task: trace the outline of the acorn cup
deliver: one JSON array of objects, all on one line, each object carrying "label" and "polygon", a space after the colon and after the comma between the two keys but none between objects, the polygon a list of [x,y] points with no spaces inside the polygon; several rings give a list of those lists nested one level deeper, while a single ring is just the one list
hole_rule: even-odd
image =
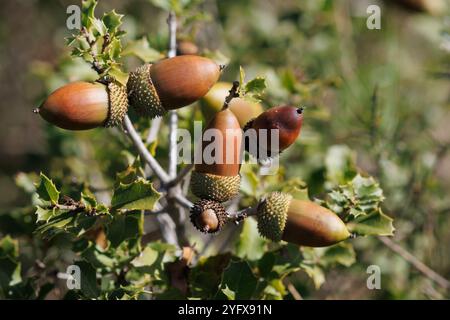
[{"label": "acorn cup", "polygon": [[[192,193],[201,199],[213,200],[219,202],[225,202],[237,195],[239,191],[240,183],[240,158],[242,138],[242,131],[234,114],[228,109],[223,109],[214,116],[205,130],[215,129],[217,133],[220,133],[220,137],[214,138],[213,142],[207,142],[203,141],[202,148],[201,163],[196,164],[191,176],[191,189]],[[214,150],[213,158],[207,163],[204,152],[206,148],[213,148],[208,145],[215,143],[217,147]],[[217,142],[215,139],[221,139]]]},{"label": "acorn cup", "polygon": [[127,87],[130,103],[140,115],[152,118],[164,115],[167,111],[177,109],[189,105],[204,96],[219,78],[221,67],[211,60],[203,57],[192,55],[184,55],[162,60],[154,64],[147,64],[140,67],[135,71],[130,74],[127,84]]},{"label": "acorn cup", "polygon": [[[230,87],[232,87],[232,83],[224,82],[217,82],[211,89],[201,100],[201,111],[206,121],[209,121],[217,112],[221,110],[224,101],[229,92]],[[264,110],[261,104],[256,102],[251,102],[242,98],[236,97],[229,104],[229,108],[234,114],[238,120],[240,125],[242,128],[251,120],[261,114]]]},{"label": "acorn cup", "polygon": [[220,231],[223,227],[227,221],[228,216],[226,210],[223,205],[215,201],[211,200],[202,199],[195,203],[192,207],[190,211],[190,219],[193,225],[200,231],[204,233],[216,233]]},{"label": "acorn cup", "polygon": [[333,245],[350,237],[350,234],[342,220],[334,213],[328,209],[308,200],[301,200],[293,199],[291,195],[279,192],[273,192],[260,202],[257,209],[258,232],[264,237],[273,241],[277,242],[282,240],[302,246],[321,247]]},{"label": "acorn cup", "polygon": [[[303,108],[298,108],[291,106],[286,105],[274,107],[264,112],[254,119],[249,121],[244,127],[245,139],[245,150],[254,156],[259,159],[264,159],[276,156],[293,144],[299,135],[303,120]],[[278,147],[273,148],[271,138],[271,129],[278,129],[279,136]],[[260,141],[262,129],[267,129],[267,141]]]},{"label": "acorn cup", "polygon": [[119,84],[112,82],[107,85],[98,83],[80,82],[74,82],[64,86],[51,93],[39,108],[35,109],[35,112],[40,114],[45,120],[61,128],[71,130],[85,130],[103,126],[108,127],[119,125],[122,121],[128,109],[128,101],[126,88]]}]

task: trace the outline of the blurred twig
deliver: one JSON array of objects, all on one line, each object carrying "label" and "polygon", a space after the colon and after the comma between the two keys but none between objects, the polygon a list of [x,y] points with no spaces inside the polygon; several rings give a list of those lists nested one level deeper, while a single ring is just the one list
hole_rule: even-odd
[{"label": "blurred twig", "polygon": [[444,278],[422,262],[416,257],[398,244],[386,237],[378,237],[379,240],[390,249],[401,256],[403,258],[413,266],[424,275],[436,283],[443,288],[447,290],[450,288],[450,281]]},{"label": "blurred twig", "polygon": [[147,149],[141,138],[135,129],[131,121],[127,115],[123,119],[123,124],[127,134],[130,138],[138,150],[139,153],[143,159],[151,168],[154,172],[157,177],[165,184],[169,179],[168,175],[160,165],[157,160],[153,157]]}]

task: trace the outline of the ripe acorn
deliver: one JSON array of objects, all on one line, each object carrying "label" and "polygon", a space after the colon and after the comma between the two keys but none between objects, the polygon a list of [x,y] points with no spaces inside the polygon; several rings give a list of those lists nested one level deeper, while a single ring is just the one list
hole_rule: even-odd
[{"label": "ripe acorn", "polygon": [[293,199],[291,195],[279,192],[272,192],[264,200],[259,203],[257,210],[258,231],[261,235],[273,241],[277,242],[282,240],[302,246],[319,247],[329,246],[349,238],[350,234],[342,220],[334,213],[328,209],[308,200],[301,200]]},{"label": "ripe acorn", "polygon": [[111,127],[120,124],[128,109],[128,102],[126,88],[123,86],[114,82],[109,83],[107,86],[99,83],[79,82],[75,82],[64,86],[53,92],[35,112],[39,113],[45,120],[61,128],[71,130],[85,130],[95,128],[100,126]]},{"label": "ripe acorn", "polygon": [[215,201],[202,199],[194,204],[190,211],[191,212],[190,219],[193,225],[200,231],[204,233],[215,233],[220,231],[223,227],[227,220],[227,216],[226,209],[219,203]]},{"label": "ripe acorn", "polygon": [[152,118],[164,115],[169,110],[177,109],[190,104],[204,96],[219,78],[221,68],[213,61],[203,57],[192,55],[184,55],[162,60],[154,64],[147,64],[140,67],[135,71],[130,74],[127,85],[130,103],[139,114]]},{"label": "ripe acorn", "polygon": [[[225,108],[214,116],[205,130],[204,134],[210,129],[215,129],[220,136],[214,137],[213,142],[207,142],[203,141],[202,146],[201,162],[196,164],[191,176],[191,189],[194,195],[202,199],[213,200],[219,202],[224,202],[232,198],[239,192],[240,182],[240,158],[242,138],[242,132],[237,119],[231,110]],[[209,144],[214,144],[218,147],[214,149],[214,154],[204,154],[205,149],[214,147]],[[213,156],[213,159],[205,159],[205,156]]]},{"label": "ripe acorn", "polygon": [[[220,110],[232,84],[225,82],[217,82],[211,89],[201,100],[201,110],[204,117],[208,121]],[[264,110],[261,104],[253,102],[237,97],[232,100],[229,105],[229,108],[234,114],[238,120],[241,127],[243,128],[246,124],[249,121],[261,114]]]},{"label": "ripe acorn", "polygon": [[[259,159],[264,159],[268,157],[272,157],[277,155],[294,143],[300,133],[303,120],[303,108],[298,108],[287,105],[274,107],[264,112],[254,119],[249,121],[244,127],[244,131],[248,137],[245,144],[245,149]],[[273,150],[271,138],[271,129],[279,129],[279,136],[278,147]],[[262,128],[267,130],[267,141],[259,141]],[[252,135],[250,129],[254,130]],[[254,148],[250,146],[256,146]]]},{"label": "ripe acorn", "polygon": [[199,49],[196,44],[188,40],[179,40],[177,43],[177,55],[197,55],[199,51]]}]

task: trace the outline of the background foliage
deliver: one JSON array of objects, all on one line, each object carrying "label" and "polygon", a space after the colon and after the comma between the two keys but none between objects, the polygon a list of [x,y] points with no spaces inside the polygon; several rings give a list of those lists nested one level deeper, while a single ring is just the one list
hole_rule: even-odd
[{"label": "background foliage", "polygon": [[[2,4],[0,16],[1,101],[0,180],[0,298],[92,298],[115,299],[144,298],[191,298],[266,299],[331,298],[440,299],[449,297],[448,290],[420,272],[376,237],[360,237],[330,248],[314,249],[268,243],[257,235],[254,220],[248,219],[238,227],[230,225],[217,237],[199,235],[188,222],[179,224],[179,240],[182,246],[192,245],[195,251],[188,267],[185,263],[190,252],[163,241],[158,216],[143,213],[158,200],[159,194],[148,180],[133,147],[119,130],[95,130],[73,133],[50,127],[30,112],[48,93],[71,80],[95,80],[97,74],[80,59],[72,59],[63,39],[72,35],[65,27],[66,9],[71,1],[7,1]],[[239,79],[239,67],[244,66],[248,78],[266,76],[267,88],[262,102],[267,107],[286,102],[307,107],[301,138],[281,156],[281,175],[259,178],[255,166],[243,167],[242,197],[234,205],[238,209],[251,205],[263,194],[274,189],[288,191],[308,189],[309,197],[322,199],[326,205],[351,219],[365,219],[367,212],[382,214],[382,210],[395,219],[395,240],[445,278],[450,278],[449,231],[450,143],[447,126],[449,119],[449,37],[450,27],[448,19],[406,10],[389,2],[377,2],[382,8],[382,30],[367,30],[364,1],[267,1],[263,0],[205,1],[100,1],[96,17],[112,10],[124,14],[121,58],[114,49],[104,58],[125,63],[114,74],[133,69],[144,61],[156,61],[167,52],[167,9],[172,8],[180,18],[180,37],[194,39],[207,55],[229,63],[222,80]],[[76,261],[84,276],[81,291],[69,291],[58,274]],[[148,146],[164,166],[167,161],[167,126],[163,125],[158,140]],[[368,290],[366,268],[373,264],[380,265],[382,272],[382,290]],[[193,118],[201,120],[199,105],[180,110],[180,127],[191,128]],[[150,127],[147,121],[133,118],[145,138]],[[357,173],[377,177],[362,182]],[[362,201],[347,205],[355,196]],[[79,214],[73,215],[73,205]]]}]

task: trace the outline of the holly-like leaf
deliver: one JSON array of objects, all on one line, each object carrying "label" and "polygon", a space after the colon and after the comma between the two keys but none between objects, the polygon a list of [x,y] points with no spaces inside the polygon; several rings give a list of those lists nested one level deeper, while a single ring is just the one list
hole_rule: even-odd
[{"label": "holly-like leaf", "polygon": [[237,256],[244,259],[253,260],[257,260],[261,258],[265,252],[267,241],[259,235],[257,227],[257,223],[255,219],[246,219],[243,224],[243,227],[235,246],[235,251]]},{"label": "holly-like leaf", "polygon": [[251,94],[254,96],[259,96],[263,94],[266,88],[266,79],[262,77],[256,77],[245,84],[245,90],[246,94]]},{"label": "holly-like leaf", "polygon": [[380,209],[370,214],[358,217],[347,224],[349,231],[358,235],[366,236],[371,235],[392,236],[395,230],[393,223],[393,219],[383,213],[381,209]]},{"label": "holly-like leaf", "polygon": [[86,27],[86,28],[90,28],[91,26],[91,22],[95,17],[95,10],[98,3],[98,1],[96,0],[83,0],[82,3],[81,15],[82,19],[82,25]]},{"label": "holly-like leaf", "polygon": [[331,247],[315,249],[322,251],[319,260],[320,265],[325,267],[332,266],[338,264],[348,267],[355,263],[356,259],[356,254],[351,243],[345,242],[341,242]]},{"label": "holly-like leaf", "polygon": [[121,243],[127,240],[139,237],[142,233],[142,220],[141,214],[125,215],[116,214],[113,220],[109,226],[108,225],[107,234],[112,246],[115,247],[119,246]]},{"label": "holly-like leaf", "polygon": [[257,283],[257,279],[253,273],[247,261],[240,260],[231,261],[230,265],[224,270],[223,277],[221,284],[221,293],[227,293],[227,298],[244,299],[250,299],[255,291]]},{"label": "holly-like leaf", "polygon": [[114,35],[115,34],[119,31],[119,28],[122,24],[122,20],[124,16],[125,15],[117,14],[114,10],[110,12],[103,15],[102,21],[105,26],[110,34]]},{"label": "holly-like leaf", "polygon": [[97,283],[97,278],[96,269],[92,265],[85,261],[79,261],[75,263],[80,269],[80,279],[81,291],[84,296],[88,298],[96,298],[100,295],[100,291],[99,287]]},{"label": "holly-like leaf", "polygon": [[136,56],[144,62],[153,62],[159,60],[163,57],[162,53],[151,47],[146,37],[141,38],[141,39],[129,42],[125,48],[122,53],[123,56]]},{"label": "holly-like leaf", "polygon": [[161,194],[156,191],[153,186],[150,182],[143,179],[144,178],[139,178],[139,179],[129,184],[125,184],[121,183],[114,191],[111,203],[114,209],[141,210],[153,210],[155,204],[160,198]]},{"label": "holly-like leaf", "polygon": [[46,176],[42,173],[41,172],[40,177],[41,179],[39,185],[37,185],[36,191],[40,199],[44,201],[49,202],[52,204],[57,204],[59,199],[59,195],[60,193],[56,187],[52,180],[51,180]]}]

